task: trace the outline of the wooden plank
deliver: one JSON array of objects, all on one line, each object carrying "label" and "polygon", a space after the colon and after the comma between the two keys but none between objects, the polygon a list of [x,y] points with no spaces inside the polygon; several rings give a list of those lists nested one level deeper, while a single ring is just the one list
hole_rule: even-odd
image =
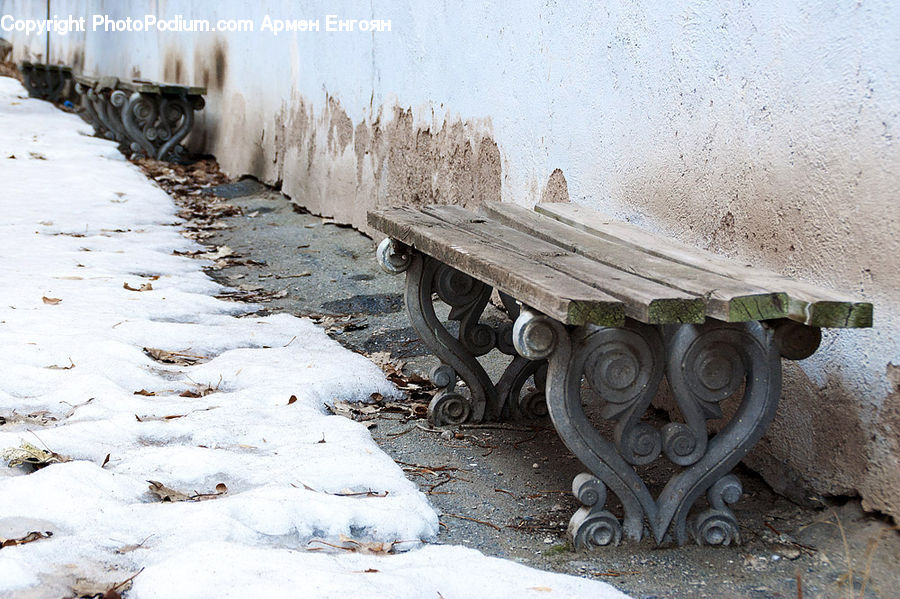
[{"label": "wooden plank", "polygon": [[623,302],[626,316],[650,324],[702,323],[705,319],[705,300],[695,294],[690,294],[611,267],[559,247],[534,236],[472,213],[457,206],[429,206],[422,209],[423,212],[499,245],[506,251],[513,252],[567,274]]},{"label": "wooden plank", "polygon": [[125,90],[133,92],[135,91],[148,94],[173,95],[186,95],[191,96],[202,95],[206,93],[206,88],[204,87],[179,85],[179,84],[162,83],[146,80],[139,79],[130,81],[122,81],[119,86]]},{"label": "wooden plank", "polygon": [[95,89],[98,91],[111,90],[116,90],[121,83],[118,78],[111,76],[105,76],[98,79]]},{"label": "wooden plank", "polygon": [[502,249],[478,236],[410,208],[395,208],[368,212],[368,224],[389,236],[463,272],[499,290],[523,301],[534,308],[563,323],[577,325],[592,323],[607,326],[623,326],[625,317],[623,303],[571,277],[542,264]]},{"label": "wooden plank", "polygon": [[491,202],[484,205],[485,213],[503,224],[538,237],[559,247],[620,270],[707,299],[706,312],[708,316],[730,322],[788,317],[788,295],[782,292],[768,290],[707,271],[646,253],[577,229],[522,207],[506,203]]},{"label": "wooden plank", "polygon": [[74,80],[78,83],[86,86],[92,88],[99,82],[99,78],[80,74],[74,76]]},{"label": "wooden plank", "polygon": [[635,226],[612,219],[593,210],[573,204],[541,203],[534,207],[538,212],[559,221],[607,240],[634,248],[650,254],[702,269],[761,287],[783,291],[789,295],[788,318],[812,326],[842,328],[872,327],[873,315],[873,305],[834,291],[790,278],[778,273],[741,264],[733,260],[698,249],[673,239],[661,237],[647,232]]}]

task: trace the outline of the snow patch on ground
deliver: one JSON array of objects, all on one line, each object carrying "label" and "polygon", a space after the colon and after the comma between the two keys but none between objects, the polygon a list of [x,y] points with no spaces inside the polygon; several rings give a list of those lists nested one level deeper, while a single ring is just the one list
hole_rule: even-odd
[{"label": "snow patch on ground", "polygon": [[[0,77],[0,401],[0,451],[25,441],[74,459],[27,474],[0,461],[0,538],[18,538],[34,530],[51,531],[53,536],[0,552],[0,597],[62,596],[76,579],[115,584],[144,567],[128,597],[332,597],[621,596],[608,585],[534,570],[457,547],[429,546],[400,555],[382,556],[309,552],[313,538],[337,544],[342,536],[370,542],[398,542],[401,549],[415,549],[438,534],[437,516],[424,497],[360,424],[328,413],[325,406],[335,400],[364,401],[373,393],[396,397],[397,392],[373,363],[333,342],[310,321],[286,315],[239,318],[249,307],[212,298],[221,288],[201,271],[204,262],[173,254],[198,247],[180,234],[173,201],[119,154],[112,142],[93,138],[87,125],[43,102],[27,99],[17,81]],[[207,501],[160,503],[147,487],[150,479],[186,493],[211,493],[222,482],[228,493]],[[201,360],[192,366],[159,363],[146,354],[145,347],[189,354]],[[201,398],[181,397],[181,392],[213,389]]]}]

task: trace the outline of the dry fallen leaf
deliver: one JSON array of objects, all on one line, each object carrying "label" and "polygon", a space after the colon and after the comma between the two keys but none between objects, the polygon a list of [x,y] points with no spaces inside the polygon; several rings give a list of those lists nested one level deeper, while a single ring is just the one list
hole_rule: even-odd
[{"label": "dry fallen leaf", "polygon": [[33,531],[20,538],[6,539],[0,537],[0,548],[9,547],[29,543],[38,540],[51,537],[54,533],[50,531],[43,532]]},{"label": "dry fallen leaf", "polygon": [[288,401],[288,405],[290,405],[296,402],[299,399],[295,396],[297,395],[291,395]]},{"label": "dry fallen leaf", "polygon": [[202,253],[197,255],[198,258],[202,258],[206,259],[217,260],[231,256],[234,254],[230,247],[226,246],[218,246],[216,252]]},{"label": "dry fallen leaf", "polygon": [[149,490],[154,494],[159,497],[162,502],[172,502],[185,501],[191,498],[190,496],[184,493],[172,489],[157,481],[148,480],[149,486]]},{"label": "dry fallen leaf", "polygon": [[215,492],[211,493],[196,493],[189,495],[175,490],[168,487],[162,483],[157,481],[148,480],[149,486],[149,490],[154,494],[159,497],[162,502],[197,501],[212,499],[225,494],[229,491],[224,483],[218,483],[215,488]]},{"label": "dry fallen leaf", "polygon": [[43,303],[50,305],[55,305],[59,304],[62,300],[63,299],[44,296],[42,298]]},{"label": "dry fallen leaf", "polygon": [[133,287],[126,282],[123,284],[123,288],[127,290],[140,292],[149,291],[153,290],[152,283],[147,283],[141,284],[139,288]]},{"label": "dry fallen leaf", "polygon": [[[308,543],[319,543],[333,548],[351,552],[373,555],[387,555],[393,550],[394,542],[366,542],[355,540],[344,535],[340,535],[339,539],[342,545],[333,544],[319,539],[313,539]],[[318,548],[310,548],[314,550]]]},{"label": "dry fallen leaf", "polygon": [[9,448],[0,452],[0,457],[8,462],[8,467],[29,466],[36,470],[55,463],[61,463],[71,461],[71,458],[49,450],[41,449],[23,440],[18,448]]},{"label": "dry fallen leaf", "polygon": [[156,394],[155,392],[149,391],[145,389],[142,389],[134,392],[134,395],[151,396],[155,396]]},{"label": "dry fallen leaf", "polygon": [[69,357],[70,364],[67,366],[52,365],[44,367],[47,369],[58,370],[69,370],[75,367],[75,365],[73,361]]},{"label": "dry fallen leaf", "polygon": [[206,357],[179,352],[172,352],[156,348],[152,348],[144,347],[143,350],[146,355],[157,361],[165,363],[181,365],[193,365]]}]

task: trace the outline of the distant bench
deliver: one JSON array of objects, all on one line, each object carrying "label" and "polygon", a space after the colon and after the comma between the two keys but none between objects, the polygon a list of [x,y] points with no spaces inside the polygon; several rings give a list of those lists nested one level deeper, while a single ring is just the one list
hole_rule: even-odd
[{"label": "distant bench", "polygon": [[55,65],[35,63],[23,60],[18,67],[23,79],[23,83],[30,96],[36,98],[56,103],[60,100],[66,84],[72,77],[71,67]]},{"label": "distant bench", "polygon": [[85,117],[93,126],[96,134],[120,142],[127,150],[161,160],[180,160],[186,152],[180,143],[189,133],[194,123],[194,112],[202,109],[205,104],[203,96],[206,92],[205,88],[137,80],[131,81],[110,77],[94,77],[83,75],[75,75],[76,91],[80,94]]},{"label": "distant bench", "polygon": [[[679,543],[727,544],[741,542],[738,524],[728,505],[741,498],[741,484],[731,471],[761,437],[774,416],[781,392],[781,357],[797,360],[811,356],[819,346],[822,327],[871,327],[873,305],[763,269],[752,268],[570,204],[539,204],[534,211],[508,204],[491,203],[479,215],[451,205],[369,211],[368,224],[389,236],[378,247],[379,262],[391,273],[407,272],[406,303],[413,326],[441,362],[431,377],[440,389],[429,405],[429,418],[437,425],[548,414],[563,441],[591,472],[576,476],[572,490],[583,505],[570,520],[569,532],[578,547],[617,544],[623,536],[639,541],[647,528],[658,544],[670,538]],[[642,419],[665,376],[683,418],[658,428]],[[662,454],[681,469],[655,498],[635,469],[655,461]],[[586,415],[582,403],[582,379],[601,397],[600,416],[615,424],[613,438],[606,438]],[[513,358],[495,384],[476,358],[495,348]],[[497,328],[479,321],[495,288],[511,320]],[[739,395],[739,407],[725,426],[710,438],[706,421],[722,418],[721,401]],[[451,307],[449,319],[459,322],[454,335],[436,315],[434,296]],[[604,505],[610,489],[624,505],[622,521]],[[709,504],[689,517],[690,509],[705,492]],[[522,388],[531,376],[539,392],[522,395]],[[456,385],[459,377],[469,393]]]}]

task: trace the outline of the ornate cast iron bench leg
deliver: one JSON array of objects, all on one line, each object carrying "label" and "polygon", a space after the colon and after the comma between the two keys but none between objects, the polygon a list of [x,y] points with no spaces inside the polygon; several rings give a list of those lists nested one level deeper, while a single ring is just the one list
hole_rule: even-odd
[{"label": "ornate cast iron bench leg", "polygon": [[93,127],[95,136],[101,136],[105,133],[105,128],[94,107],[91,97],[94,93],[92,88],[81,83],[75,83],[75,90],[80,99],[82,117]]},{"label": "ornate cast iron bench leg", "polygon": [[[377,254],[383,269],[395,274],[407,272],[405,300],[412,324],[422,340],[442,362],[431,373],[430,379],[440,390],[429,404],[429,419],[436,425],[458,424],[469,421],[497,420],[503,418],[533,417],[547,414],[542,392],[536,392],[520,398],[522,389],[529,377],[534,376],[537,388],[542,390],[546,367],[544,360],[532,360],[516,355],[512,342],[512,322],[496,328],[479,321],[490,299],[491,287],[453,268],[390,239],[385,239],[379,246]],[[513,358],[495,385],[477,358],[495,349]],[[455,337],[436,316],[434,305],[434,295],[450,306],[449,320],[459,322],[458,333]],[[500,294],[512,320],[518,315],[518,306],[511,297]],[[462,380],[469,391],[468,395],[459,387],[458,379]]]},{"label": "ornate cast iron bench leg", "polygon": [[205,103],[202,96],[189,96],[185,94],[158,94],[133,92],[122,110],[122,121],[133,151],[160,160],[178,159],[186,152],[180,142],[189,134],[194,122],[194,111],[203,109]]},{"label": "ornate cast iron bench leg", "polygon": [[[590,325],[572,328],[525,308],[514,324],[513,340],[519,354],[533,360],[550,357],[546,391],[549,413],[563,441],[591,472],[576,476],[572,491],[583,505],[570,520],[569,531],[577,548],[617,544],[623,536],[637,542],[648,530],[658,544],[669,538],[683,546],[691,535],[700,544],[740,543],[739,527],[729,505],[741,498],[741,484],[730,472],[760,438],[774,416],[781,390],[781,362],[775,331],[756,322],[732,324],[711,320],[702,325],[679,325],[660,328],[629,321],[624,328],[607,328]],[[640,420],[665,374],[684,421],[667,423],[660,430]],[[683,469],[671,478],[655,499],[633,467],[653,462],[661,454]],[[600,415],[615,422],[614,439],[606,440],[584,413],[581,396],[582,378],[604,400]],[[720,433],[708,439],[706,421],[723,417],[719,402],[740,392],[742,396],[736,412]],[[616,495],[624,507],[624,520],[620,520],[605,508],[608,489]],[[705,492],[710,507],[689,518],[689,510]]]},{"label": "ornate cast iron bench leg", "polygon": [[53,102],[59,101],[66,82],[70,77],[70,73],[56,68],[48,68],[44,65],[20,65],[19,70],[23,78],[23,83],[31,97]]}]

